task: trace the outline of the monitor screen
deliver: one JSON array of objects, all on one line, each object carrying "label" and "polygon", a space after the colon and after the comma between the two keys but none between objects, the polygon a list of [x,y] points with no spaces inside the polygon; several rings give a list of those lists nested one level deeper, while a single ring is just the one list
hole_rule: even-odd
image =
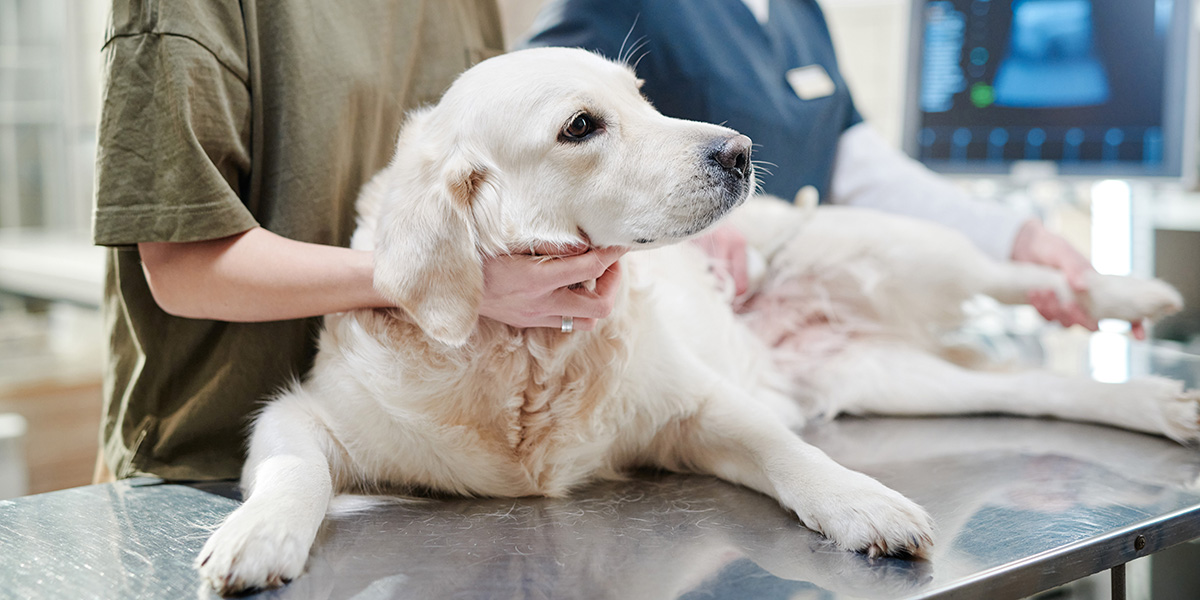
[{"label": "monitor screen", "polygon": [[1189,66],[1190,0],[914,0],[905,142],[906,151],[934,170],[951,173],[1008,173],[1020,161],[1044,161],[1055,164],[1059,173],[1113,177],[1190,177],[1196,114],[1188,114],[1193,86]]}]

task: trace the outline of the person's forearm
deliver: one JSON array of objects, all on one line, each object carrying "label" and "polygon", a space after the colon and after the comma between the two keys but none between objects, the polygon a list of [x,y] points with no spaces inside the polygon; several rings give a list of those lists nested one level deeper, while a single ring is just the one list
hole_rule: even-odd
[{"label": "person's forearm", "polygon": [[143,243],[138,245],[149,284],[156,301],[165,312],[182,317],[242,322],[272,321],[315,316],[355,309],[389,305],[373,288],[373,261],[371,252],[293,241],[259,227],[238,235],[211,241],[176,243]]},{"label": "person's forearm", "polygon": [[1008,259],[1012,254],[1015,236],[1030,217],[1004,205],[970,198],[964,191],[889,145],[864,122],[843,132],[839,143],[831,187],[832,203],[870,208],[924,219],[940,223],[964,233],[982,250],[995,259]]}]

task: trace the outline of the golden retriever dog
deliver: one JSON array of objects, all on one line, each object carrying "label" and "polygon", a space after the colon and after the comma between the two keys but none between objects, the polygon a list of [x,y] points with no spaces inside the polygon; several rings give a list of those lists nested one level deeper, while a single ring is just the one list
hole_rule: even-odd
[{"label": "golden retriever dog", "polygon": [[[749,139],[725,127],[666,118],[645,102],[632,69],[577,49],[532,49],[489,59],[461,75],[436,106],[418,111],[405,123],[392,163],[363,189],[353,246],[376,253],[375,285],[401,308],[328,315],[314,366],[306,378],[268,403],[255,421],[242,481],[245,500],[211,536],[196,561],[202,578],[222,593],[275,586],[300,576],[333,496],[342,493],[419,490],[477,496],[563,496],[579,485],[641,467],[710,474],[768,495],[845,550],[921,557],[932,544],[935,526],[921,507],[873,479],[839,465],[792,431],[809,416],[845,413],[936,414],[989,411],[1093,421],[1190,440],[1196,437],[1196,393],[1163,378],[1108,384],[1038,373],[973,372],[938,359],[931,330],[952,324],[964,299],[978,292],[1020,303],[1028,290],[1050,287],[1071,294],[1060,275],[1044,268],[991,262],[958,234],[932,224],[859,210],[833,208],[804,211],[768,198],[745,202],[755,186]],[[549,245],[582,243],[596,247],[629,246],[612,314],[588,332],[514,328],[477,315],[483,286],[481,257]],[[729,215],[768,262],[756,292],[738,314],[701,248],[681,242]],[[1179,294],[1161,282],[1097,277],[1085,302],[1098,317],[1144,318],[1179,307]]]}]

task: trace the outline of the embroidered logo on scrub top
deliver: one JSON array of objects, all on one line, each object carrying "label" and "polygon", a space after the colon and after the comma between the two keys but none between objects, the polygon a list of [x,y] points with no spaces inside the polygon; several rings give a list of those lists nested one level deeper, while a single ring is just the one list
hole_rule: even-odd
[{"label": "embroidered logo on scrub top", "polygon": [[834,93],[836,89],[835,84],[824,68],[819,63],[789,70],[786,74],[786,79],[798,97],[803,100],[811,100],[826,97]]}]

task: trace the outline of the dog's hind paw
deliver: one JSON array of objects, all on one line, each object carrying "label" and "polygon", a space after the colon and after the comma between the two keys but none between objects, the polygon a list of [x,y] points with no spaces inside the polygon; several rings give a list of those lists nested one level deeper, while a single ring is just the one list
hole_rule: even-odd
[{"label": "dog's hind paw", "polygon": [[1172,388],[1170,395],[1162,404],[1162,413],[1165,424],[1163,430],[1165,435],[1187,446],[1200,447],[1200,389],[1184,390],[1181,382],[1162,380]]},{"label": "dog's hind paw", "polygon": [[300,535],[286,523],[243,505],[231,515],[210,538],[195,561],[195,565],[202,579],[221,595],[232,595],[249,591],[279,587],[298,577],[303,571],[312,541],[312,536]]},{"label": "dog's hind paw", "polygon": [[1177,312],[1183,308],[1183,300],[1181,294],[1174,288],[1161,280],[1105,275],[1094,275],[1088,279],[1087,303],[1091,314],[1098,318],[1108,318],[1135,321],[1146,319],[1154,320]]},{"label": "dog's hind paw", "polygon": [[808,527],[823,534],[843,549],[866,553],[869,557],[896,556],[925,558],[932,547],[934,530],[933,521],[924,509],[899,493],[860,473],[847,471],[855,477],[828,486],[822,485],[817,495],[811,495],[809,503],[796,511],[802,522]]}]

